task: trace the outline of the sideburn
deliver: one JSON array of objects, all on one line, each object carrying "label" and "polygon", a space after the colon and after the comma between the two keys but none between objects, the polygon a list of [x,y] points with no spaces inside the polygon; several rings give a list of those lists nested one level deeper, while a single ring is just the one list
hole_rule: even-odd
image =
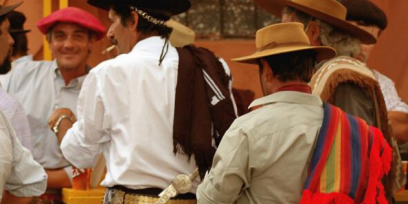
[{"label": "sideburn", "polygon": [[9,56],[8,55],[1,66],[0,64],[0,75],[3,75],[8,73],[11,69],[11,60]]}]

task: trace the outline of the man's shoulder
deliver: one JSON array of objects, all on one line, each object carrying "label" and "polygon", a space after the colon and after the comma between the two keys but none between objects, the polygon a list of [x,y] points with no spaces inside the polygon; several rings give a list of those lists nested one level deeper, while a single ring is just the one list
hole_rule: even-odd
[{"label": "man's shoulder", "polygon": [[122,69],[128,69],[132,67],[141,67],[139,68],[148,67],[145,65],[149,65],[145,62],[149,62],[150,59],[141,57],[139,56],[144,53],[139,53],[135,54],[133,50],[132,53],[126,54],[122,54],[118,56],[115,58],[107,60],[102,62],[92,69],[91,70],[91,74],[100,76],[112,72],[117,72],[121,70]]},{"label": "man's shoulder", "polygon": [[319,106],[315,106],[298,103],[293,103],[279,102],[264,106],[244,115],[240,117],[234,121],[234,125],[242,127],[245,130],[249,132],[265,133],[272,134],[275,132],[279,132],[286,129],[295,127],[301,125],[311,126],[316,125],[321,125],[323,118],[323,107]]},{"label": "man's shoulder", "polygon": [[1,110],[5,113],[8,118],[11,118],[12,114],[14,114],[19,107],[21,106],[19,102],[9,94],[1,88],[0,89],[0,110]]},{"label": "man's shoulder", "polygon": [[53,61],[28,61],[20,63],[15,67],[12,69],[13,75],[17,74],[21,76],[32,76],[33,74],[33,72],[43,72],[41,73],[49,72],[53,71],[53,67],[54,63]]}]

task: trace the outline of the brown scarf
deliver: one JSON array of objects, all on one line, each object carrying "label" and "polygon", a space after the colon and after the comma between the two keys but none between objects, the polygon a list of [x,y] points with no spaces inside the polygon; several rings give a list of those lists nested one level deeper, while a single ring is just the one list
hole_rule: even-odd
[{"label": "brown scarf", "polygon": [[179,58],[179,63],[176,93],[173,133],[174,153],[185,154],[190,159],[193,154],[200,173],[200,177],[203,178],[206,171],[210,169],[215,151],[212,143],[214,138],[216,146],[218,145],[222,137],[236,117],[232,101],[230,97],[229,84],[230,77],[225,72],[224,68],[216,56],[209,50],[192,46],[186,46],[183,48],[178,48]]}]

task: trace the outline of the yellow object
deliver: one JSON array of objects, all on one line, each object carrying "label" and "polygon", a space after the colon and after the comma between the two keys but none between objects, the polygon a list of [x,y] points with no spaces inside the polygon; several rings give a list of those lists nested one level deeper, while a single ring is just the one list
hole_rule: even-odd
[{"label": "yellow object", "polygon": [[[43,56],[44,60],[51,60],[52,58],[51,51],[50,51],[48,42],[46,38],[46,36],[44,36],[43,39]],[[44,17],[50,15],[52,12],[52,0],[44,0],[43,5],[43,15]]]},{"label": "yellow object", "polygon": [[60,9],[67,8],[68,6],[68,1],[70,0],[60,0],[60,6],[59,4]]},{"label": "yellow object", "polygon": [[99,188],[87,190],[75,190],[68,188],[64,188],[62,191],[62,201],[66,204],[101,204],[105,192],[105,188]]}]

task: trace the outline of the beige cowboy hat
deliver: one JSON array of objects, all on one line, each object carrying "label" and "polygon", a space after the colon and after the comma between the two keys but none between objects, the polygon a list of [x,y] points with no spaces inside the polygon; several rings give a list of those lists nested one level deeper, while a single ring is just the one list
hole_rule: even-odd
[{"label": "beige cowboy hat", "polygon": [[194,44],[195,40],[195,32],[191,29],[178,22],[174,20],[171,19],[164,24],[167,25],[167,26],[173,28],[173,30],[171,34],[169,39],[172,45],[176,47],[182,47],[186,45]]},{"label": "beige cowboy hat", "polygon": [[312,16],[322,20],[343,31],[352,35],[359,39],[362,43],[367,44],[372,44],[376,43],[376,38],[366,31],[346,21],[347,9],[340,3],[334,0],[269,0],[254,0],[257,4],[268,12],[278,17],[281,17],[282,11],[286,6],[291,7],[308,14]]},{"label": "beige cowboy hat", "polygon": [[257,50],[254,54],[244,57],[232,59],[232,61],[243,62],[241,63],[257,64],[257,59],[269,56],[305,50],[314,50],[317,54],[317,60],[319,61],[332,58],[336,55],[336,51],[332,48],[327,46],[310,46],[310,42],[304,30],[303,24],[295,22],[291,22],[289,23],[280,23],[265,27],[257,31],[256,36],[256,48]]}]

